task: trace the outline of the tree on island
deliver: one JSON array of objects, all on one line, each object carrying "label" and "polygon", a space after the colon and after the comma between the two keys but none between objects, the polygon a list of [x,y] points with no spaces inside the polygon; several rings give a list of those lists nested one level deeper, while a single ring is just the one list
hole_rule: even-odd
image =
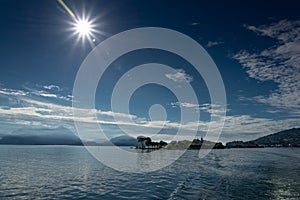
[{"label": "tree on island", "polygon": [[149,137],[142,136],[138,136],[137,139],[137,141],[141,144],[142,148],[145,148],[145,146],[149,146],[151,143],[151,138]]},{"label": "tree on island", "polygon": [[159,149],[167,145],[168,145],[168,143],[161,140],[160,142],[156,142],[152,141],[150,137],[140,136],[139,137],[138,135],[137,140],[141,145],[142,150],[143,149],[147,146],[148,148],[149,146],[156,149]]}]

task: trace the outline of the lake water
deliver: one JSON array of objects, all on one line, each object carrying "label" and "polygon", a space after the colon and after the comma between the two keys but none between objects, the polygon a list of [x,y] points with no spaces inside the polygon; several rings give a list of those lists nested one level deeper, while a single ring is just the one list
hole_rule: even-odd
[{"label": "lake water", "polygon": [[[300,199],[300,148],[230,149],[212,151],[203,159],[198,159],[198,151],[192,150],[186,152],[181,158],[171,165],[160,170],[148,173],[126,173],[116,171],[103,165],[89,154],[84,147],[76,146],[9,146],[1,145],[0,150],[0,199]],[[165,150],[166,155],[173,150]]]}]

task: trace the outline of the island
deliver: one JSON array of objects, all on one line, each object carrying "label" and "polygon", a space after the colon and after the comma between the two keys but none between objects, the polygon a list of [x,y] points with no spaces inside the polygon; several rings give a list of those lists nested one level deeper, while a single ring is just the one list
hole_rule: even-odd
[{"label": "island", "polygon": [[157,150],[162,148],[168,145],[168,143],[161,140],[162,141],[156,142],[152,141],[150,137],[140,136],[139,137],[138,135],[137,140],[139,144],[135,147],[136,149],[147,150]]},{"label": "island", "polygon": [[211,141],[205,140],[201,137],[201,139],[199,139],[197,138],[192,141],[187,140],[179,141],[171,141],[166,147],[166,149],[172,150],[175,149],[186,149],[190,150],[205,149],[224,149],[225,147],[221,142],[217,142],[217,143]]}]

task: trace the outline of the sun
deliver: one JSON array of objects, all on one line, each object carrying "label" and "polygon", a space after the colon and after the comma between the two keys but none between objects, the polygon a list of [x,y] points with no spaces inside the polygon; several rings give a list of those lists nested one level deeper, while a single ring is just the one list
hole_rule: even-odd
[{"label": "sun", "polygon": [[71,28],[69,30],[73,33],[70,35],[77,37],[77,42],[81,42],[80,41],[83,43],[86,41],[90,42],[91,44],[96,42],[95,35],[95,34],[99,32],[95,29],[96,27],[94,23],[95,20],[92,20],[88,17],[77,17],[74,21],[69,24],[71,24]]},{"label": "sun", "polygon": [[85,38],[83,37],[87,37],[91,35],[92,31],[92,26],[91,22],[87,20],[79,19],[80,20],[76,20],[75,26],[75,30],[78,35],[79,33],[79,36]]}]

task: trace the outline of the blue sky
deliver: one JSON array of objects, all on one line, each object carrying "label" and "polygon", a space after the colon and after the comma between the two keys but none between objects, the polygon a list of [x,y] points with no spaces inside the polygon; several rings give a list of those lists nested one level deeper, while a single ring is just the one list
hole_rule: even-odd
[{"label": "blue sky", "polygon": [[[86,40],[79,40],[71,29],[73,20],[56,0],[38,1],[25,1],[3,0],[0,10],[0,56],[0,135],[10,134],[15,130],[26,127],[37,128],[54,128],[62,125],[76,133],[73,120],[86,124],[86,139],[93,139],[98,130],[90,129],[88,124],[100,124],[108,138],[121,135],[119,124],[128,127],[133,135],[142,133],[150,136],[164,126],[157,138],[170,140],[180,124],[180,107],[185,107],[191,112],[200,111],[201,116],[198,121],[190,121],[180,125],[188,133],[197,130],[200,135],[205,135],[211,117],[221,112],[219,106],[211,104],[208,90],[201,76],[184,60],[173,54],[157,50],[143,50],[129,53],[116,60],[108,69],[99,83],[95,99],[95,108],[87,113],[98,115],[96,119],[91,116],[74,117],[72,109],[72,91],[75,78],[81,64],[94,47]],[[65,3],[79,16],[85,13],[94,19],[95,39],[94,46],[122,31],[140,27],[160,27],[172,29],[186,34],[204,47],[216,64],[224,82],[227,98],[227,114],[223,131],[220,137],[221,141],[254,139],[261,136],[286,129],[300,126],[300,90],[300,18],[298,10],[300,4],[295,1],[272,1],[272,5],[266,2],[256,1],[241,2],[237,1],[146,1],[76,1],[66,0]],[[178,87],[183,82],[191,83],[199,100],[197,104],[186,102],[179,102],[174,95],[166,88],[155,85],[148,85],[140,88],[133,94],[130,104],[130,114],[111,111],[111,96],[115,83],[134,66],[150,62],[166,64],[177,70],[174,74],[165,74],[166,79],[171,79]],[[161,104],[166,110],[167,122],[156,115],[156,119],[151,121],[148,111],[153,104]],[[213,122],[212,127],[220,125]],[[116,116],[122,117],[115,120]]]}]

